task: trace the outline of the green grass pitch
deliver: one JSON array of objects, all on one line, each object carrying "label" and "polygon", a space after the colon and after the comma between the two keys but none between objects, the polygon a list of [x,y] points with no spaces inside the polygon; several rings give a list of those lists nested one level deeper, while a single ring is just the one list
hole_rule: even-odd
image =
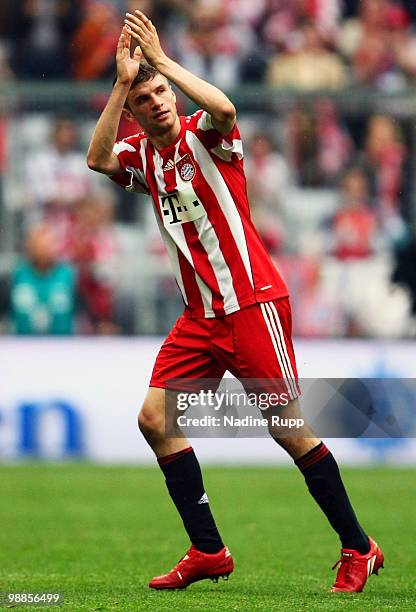
[{"label": "green grass pitch", "polygon": [[203,581],[190,586],[186,591],[156,592],[147,588],[148,579],[169,569],[187,549],[187,539],[165,489],[162,475],[157,468],[96,467],[82,464],[0,466],[0,591],[27,592],[62,591],[65,603],[59,608],[20,606],[18,610],[60,610],[74,612],[79,610],[226,611],[342,611],[416,610],[416,481],[414,469],[343,469],[344,479],[362,523],[382,546],[386,557],[386,568],[369,580],[365,593],[358,595],[330,594],[328,590],[335,576],[331,569],[339,554],[339,542],[309,495],[298,470],[289,468],[205,468],[205,482],[218,525],[235,559],[236,569],[228,582]]}]

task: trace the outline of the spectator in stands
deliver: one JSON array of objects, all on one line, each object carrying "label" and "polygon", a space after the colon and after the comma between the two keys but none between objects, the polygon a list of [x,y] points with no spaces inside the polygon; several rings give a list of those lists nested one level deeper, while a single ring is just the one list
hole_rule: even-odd
[{"label": "spectator in stands", "polygon": [[240,62],[239,78],[242,83],[248,83],[252,82],[261,83],[263,82],[269,54],[268,43],[264,38],[262,30],[268,18],[268,10],[271,4],[270,0],[257,0],[255,3],[250,0],[228,0],[224,5],[228,13],[229,22],[233,24],[235,30],[241,29],[244,37],[244,32],[248,32],[249,36],[246,40],[245,49],[243,56]]},{"label": "spectator in stands", "polygon": [[305,187],[311,187],[332,186],[337,183],[341,172],[351,154],[352,148],[351,140],[346,130],[342,125],[331,101],[327,99],[320,99],[315,104],[314,112],[300,108],[296,108],[289,112],[285,119],[285,136],[287,156],[292,171],[298,184]]},{"label": "spectator in stands", "polygon": [[382,89],[390,88],[391,78],[395,70],[395,60],[393,50],[388,46],[385,31],[378,33],[369,33],[359,46],[351,59],[352,67],[352,74],[354,81],[357,85],[378,87]]},{"label": "spectator in stands", "polygon": [[414,59],[415,42],[409,27],[410,23],[410,16],[403,7],[397,4],[393,4],[387,0],[363,0],[360,4],[358,16],[346,21],[338,39],[338,48],[352,64],[352,74],[355,81],[359,84],[379,87],[383,89],[399,89],[405,86],[405,75],[412,77],[416,72],[416,63]]},{"label": "spectator in stands", "polygon": [[74,219],[66,249],[65,257],[72,261],[78,272],[78,292],[84,311],[84,332],[103,334],[113,334],[119,332],[115,312],[116,300],[115,295],[117,284],[120,245],[114,227],[114,203],[110,191],[96,196],[90,196],[79,201],[75,207]]},{"label": "spectator in stands", "polygon": [[276,151],[269,134],[262,131],[254,134],[249,143],[248,151],[245,158],[245,167],[248,193],[253,219],[260,234],[270,253],[277,253],[282,246],[284,231],[282,224],[282,218],[284,207],[283,200],[288,197],[292,184],[289,169],[284,157]]},{"label": "spectator in stands", "polygon": [[400,200],[403,184],[403,172],[406,155],[406,149],[403,142],[399,126],[392,117],[384,115],[374,115],[369,119],[364,152],[362,162],[370,178],[371,184],[372,197],[377,203],[377,207],[382,215],[400,212]]},{"label": "spectator in stands", "polygon": [[258,30],[263,41],[267,44],[269,48],[278,51],[287,50],[290,45],[290,41],[293,33],[298,27],[298,14],[296,10],[295,3],[291,0],[270,0],[266,3],[258,28]]},{"label": "spectator in stands", "polygon": [[254,28],[257,27],[266,9],[270,6],[271,2],[270,0],[259,0],[256,2],[252,2],[252,0],[227,0],[227,10],[234,21],[242,21]]},{"label": "spectator in stands", "polygon": [[340,89],[346,84],[346,72],[342,61],[338,55],[326,48],[319,30],[311,23],[305,23],[299,31],[299,41],[296,47],[289,51],[273,56],[270,62],[267,75],[267,83],[272,86],[301,90]]},{"label": "spectator in stands", "polygon": [[13,67],[18,77],[29,79],[63,79],[70,74],[70,61],[69,52],[71,40],[79,19],[82,0],[56,0],[52,1],[36,0],[21,0],[10,5],[10,35],[14,44],[11,56]]},{"label": "spectator in stands", "polygon": [[114,56],[119,35],[119,16],[115,8],[111,3],[100,0],[88,0],[84,5],[82,20],[73,38],[71,47],[72,75],[77,80],[85,81],[111,77],[114,73]]},{"label": "spectator in stands", "polygon": [[294,334],[301,337],[314,338],[337,337],[343,336],[347,332],[348,322],[346,315],[339,302],[324,289],[321,276],[321,264],[318,260],[308,257],[299,258],[298,266],[300,266],[302,283],[295,296],[294,307],[299,314],[294,320]]},{"label": "spectator in stands", "polygon": [[77,141],[77,135],[75,123],[71,119],[65,118],[58,118],[53,126],[50,145],[44,149],[28,155],[26,162],[27,206],[24,212],[24,218],[26,225],[41,219],[47,219],[54,223],[56,231],[61,227],[61,232],[65,234],[75,203],[95,190],[97,180],[88,169],[85,162],[85,155],[76,149]]},{"label": "spectator in stands", "polygon": [[17,334],[32,335],[71,335],[74,331],[74,325],[76,294],[76,275],[72,266],[58,261],[56,255],[56,237],[51,228],[45,224],[40,224],[31,228],[27,235],[26,242],[26,257],[19,262],[12,274],[10,282],[9,313],[12,331]]},{"label": "spectator in stands", "polygon": [[312,19],[326,40],[333,42],[334,37],[337,33],[344,0],[302,0],[301,1],[309,15],[309,18]]},{"label": "spectator in stands", "polygon": [[341,124],[334,105],[330,99],[320,99],[315,104],[316,130],[318,146],[317,151],[317,167],[319,175],[323,184],[328,185],[334,185],[338,180],[341,172],[349,158],[352,151],[352,142],[347,132]]},{"label": "spectator in stands", "polygon": [[307,187],[320,185],[317,165],[318,149],[318,139],[316,131],[316,123],[314,115],[306,110],[299,107],[290,111],[285,118],[285,135],[286,155],[292,172],[298,185]]},{"label": "spectator in stands", "polygon": [[368,179],[364,171],[359,168],[352,168],[346,172],[342,181],[341,192],[341,208],[335,215],[331,222],[332,240],[332,254],[340,260],[363,259],[370,257],[375,251],[378,227],[376,215],[370,205],[369,184]]},{"label": "spectator in stands", "polygon": [[331,42],[336,29],[340,13],[340,0],[290,0],[269,0],[266,4],[261,20],[259,29],[265,42],[276,50],[288,50],[293,47],[299,35],[299,30],[305,22],[313,23],[318,29],[325,42]]},{"label": "spectator in stands", "polygon": [[386,11],[388,7],[388,0],[361,0],[358,4],[358,14],[351,18],[344,21],[337,37],[337,47],[346,58],[351,61],[351,60],[360,47],[364,47],[367,39],[374,40],[378,38],[382,41],[384,37]]},{"label": "spectator in stands", "polygon": [[416,37],[410,25],[410,16],[402,7],[395,5],[388,8],[386,19],[387,19],[388,39],[389,46],[393,49],[396,63],[396,70],[401,71],[402,77],[398,82],[403,88],[407,85],[414,85],[416,77]]},{"label": "spectator in stands", "polygon": [[175,53],[182,65],[198,75],[222,88],[229,89],[238,84],[241,64],[251,47],[253,40],[252,30],[244,23],[233,23],[227,10],[226,5],[215,1],[208,4],[200,0],[192,7],[188,27],[177,39],[175,49]]}]

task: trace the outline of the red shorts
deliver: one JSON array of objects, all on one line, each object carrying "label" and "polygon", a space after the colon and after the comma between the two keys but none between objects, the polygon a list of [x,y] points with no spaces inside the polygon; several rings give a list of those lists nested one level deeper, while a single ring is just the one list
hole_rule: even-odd
[{"label": "red shorts", "polygon": [[178,320],[162,346],[155,363],[150,383],[154,387],[169,388],[171,379],[221,379],[227,370],[238,379],[265,379],[279,381],[280,386],[283,382],[292,400],[300,395],[295,357],[291,337],[292,324],[290,303],[287,297],[265,303],[258,303],[223,317],[191,319],[183,314]]}]

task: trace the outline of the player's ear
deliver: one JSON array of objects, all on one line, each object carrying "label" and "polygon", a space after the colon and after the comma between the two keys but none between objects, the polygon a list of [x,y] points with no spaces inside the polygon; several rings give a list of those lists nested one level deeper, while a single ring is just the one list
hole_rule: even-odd
[{"label": "player's ear", "polygon": [[125,108],[124,107],[122,111],[124,116],[129,122],[136,123],[137,123],[137,121],[129,109]]},{"label": "player's ear", "polygon": [[176,103],[176,95],[171,86],[170,87],[170,88],[174,102]]}]

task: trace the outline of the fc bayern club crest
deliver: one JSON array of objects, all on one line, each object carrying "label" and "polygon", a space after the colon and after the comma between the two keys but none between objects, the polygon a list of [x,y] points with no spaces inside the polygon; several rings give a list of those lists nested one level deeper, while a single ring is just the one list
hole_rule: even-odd
[{"label": "fc bayern club crest", "polygon": [[180,174],[181,178],[185,181],[191,181],[195,177],[196,171],[196,167],[190,155],[186,154],[176,164]]}]

